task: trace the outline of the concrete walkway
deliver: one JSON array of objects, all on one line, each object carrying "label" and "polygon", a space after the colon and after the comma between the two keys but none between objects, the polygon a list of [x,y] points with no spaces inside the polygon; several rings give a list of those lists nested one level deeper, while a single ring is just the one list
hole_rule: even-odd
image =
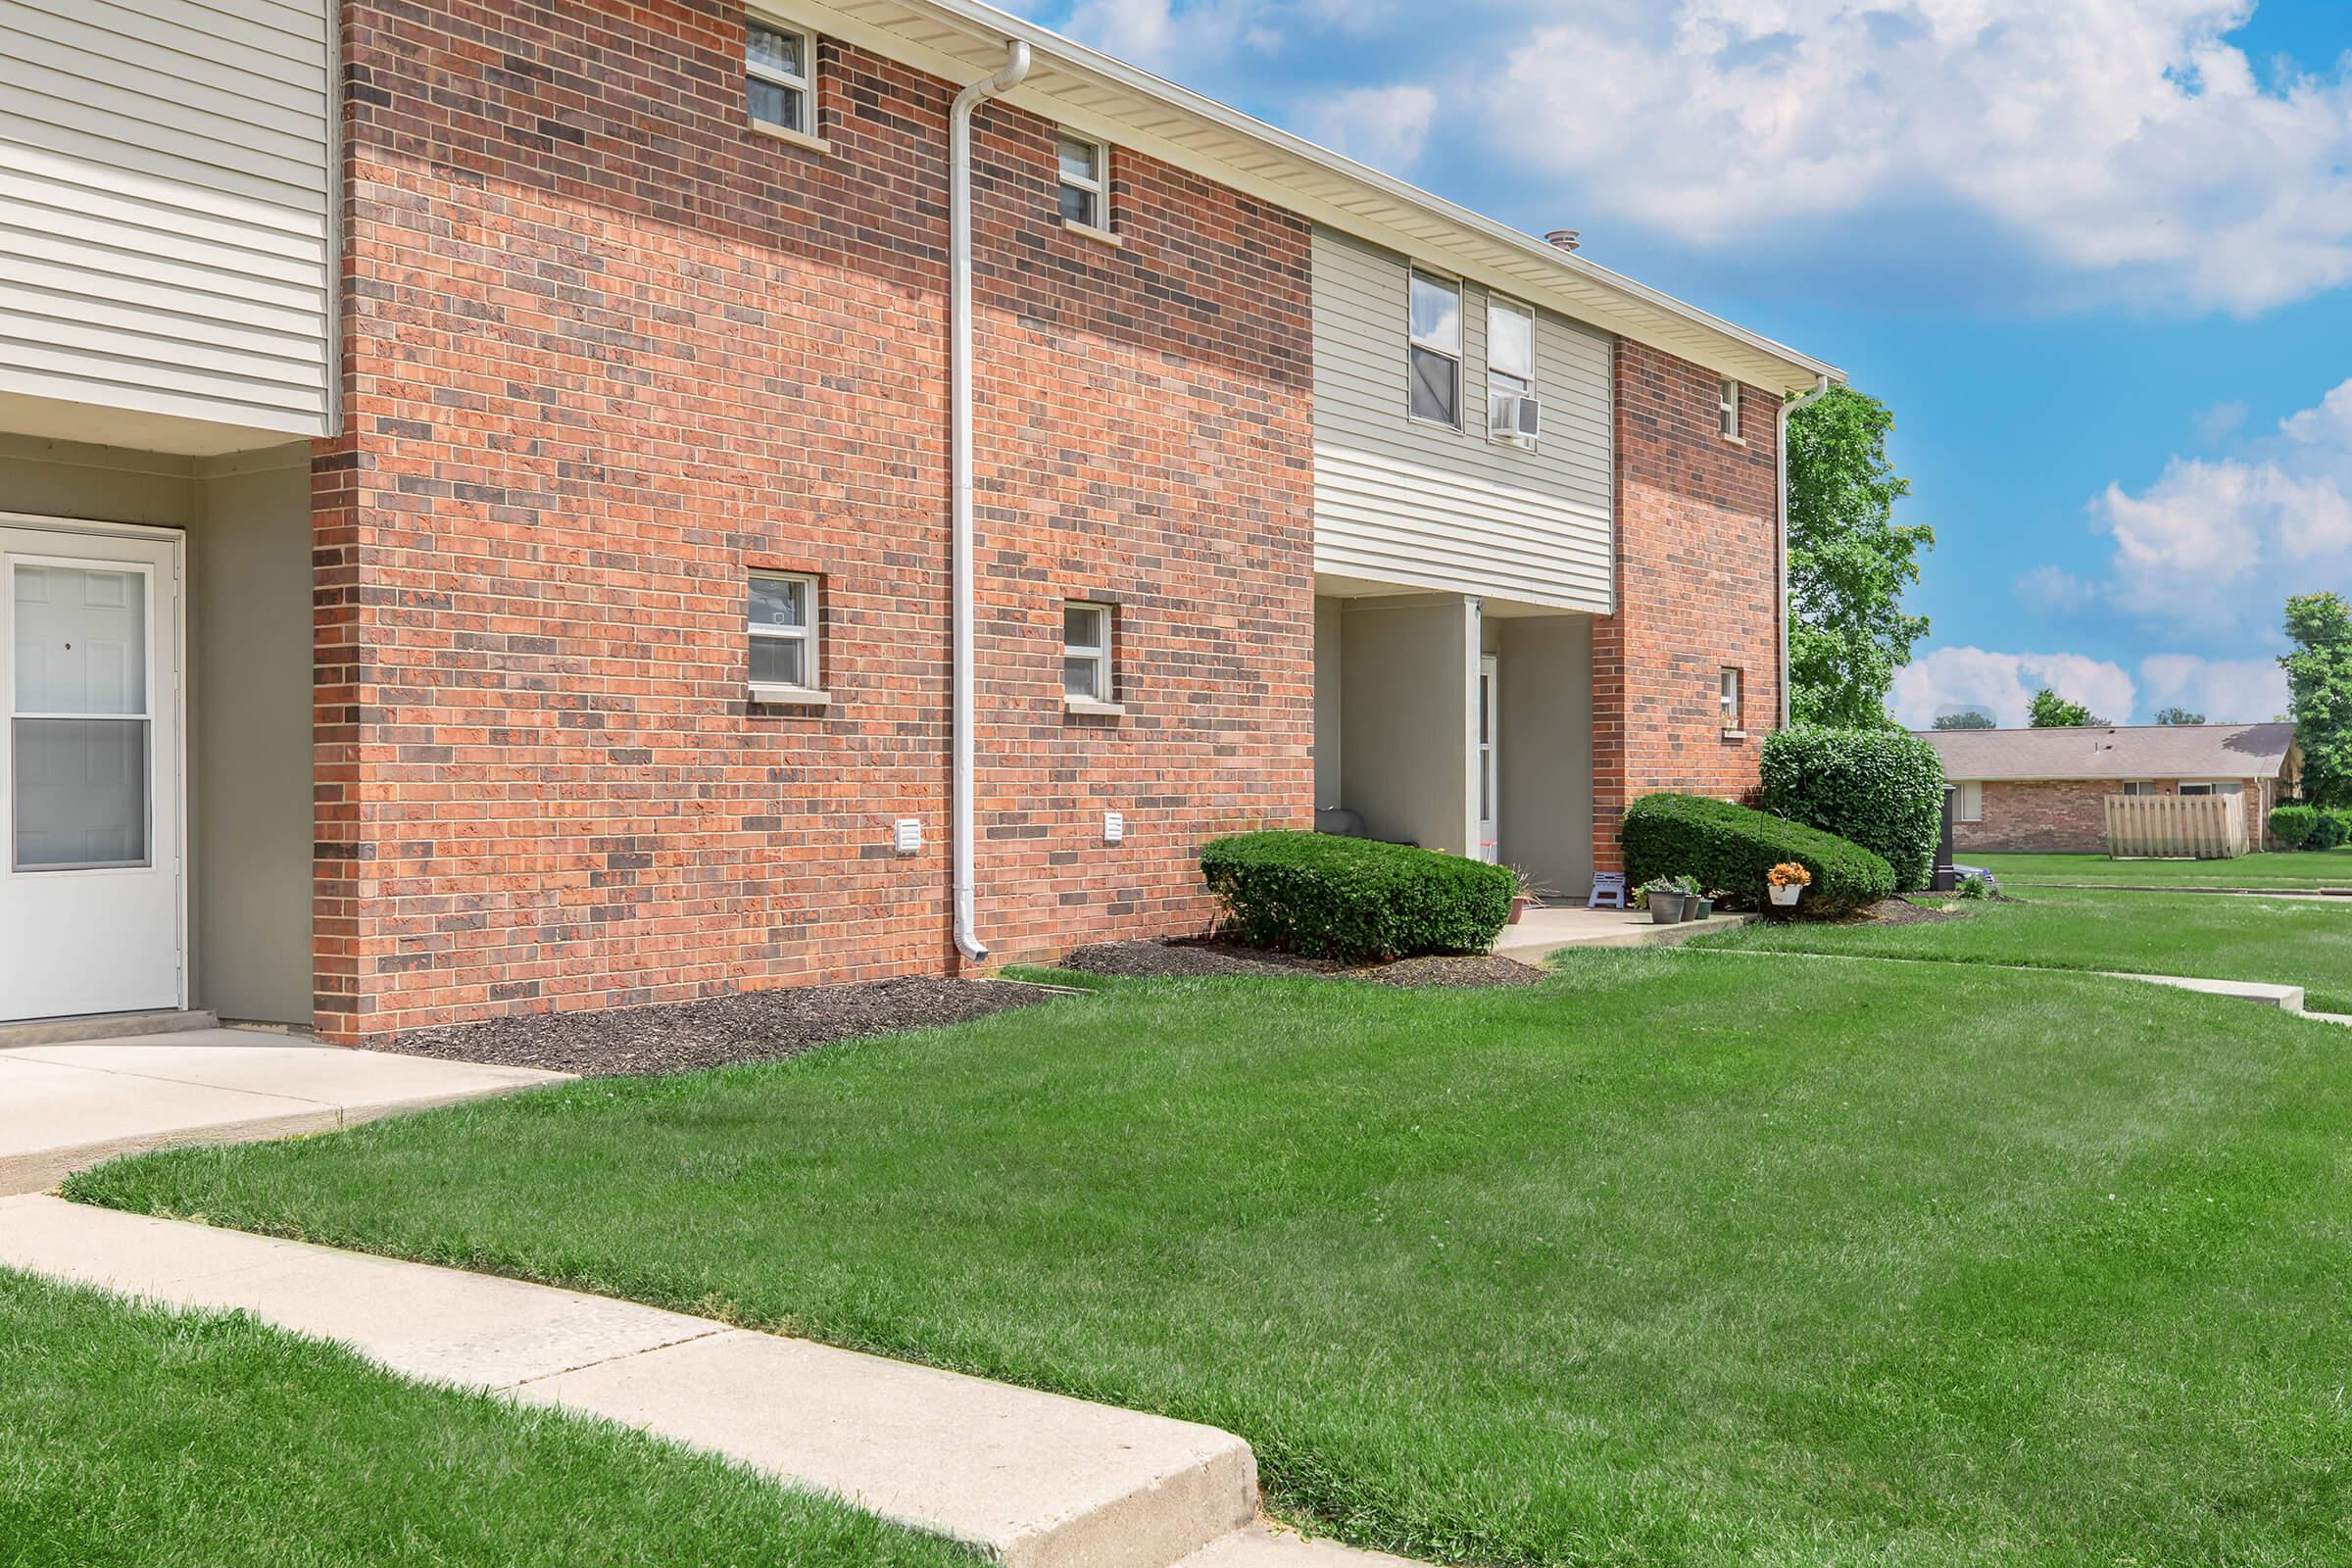
[{"label": "concrete walkway", "polygon": [[395,1112],[431,1107],[564,1080],[564,1074],[341,1049],[295,1037],[219,1028],[158,1035],[0,1049],[0,1195],[42,1190],[74,1171],[121,1154],[192,1143],[226,1143],[334,1130]]},{"label": "concrete walkway", "polygon": [[1404,1561],[1274,1533],[1258,1520],[1255,1458],[1242,1439],[1220,1431],[755,1332],[641,1305],[509,1280],[74,1204],[49,1196],[0,1198],[0,1264],[194,1308],[241,1308],[289,1330],[340,1342],[409,1378],[503,1391],[517,1400],[607,1418],[739,1460],[785,1483],[836,1494],[890,1519],[988,1547],[1014,1568],[1401,1568]]},{"label": "concrete walkway", "polygon": [[1734,929],[1753,922],[1757,917],[1750,913],[1718,912],[1704,922],[1687,921],[1665,926],[1656,925],[1647,910],[1589,909],[1579,905],[1527,909],[1518,924],[1505,926],[1493,951],[1496,955],[1535,964],[1554,953],[1573,948],[1608,948],[1679,944],[1702,933]]}]

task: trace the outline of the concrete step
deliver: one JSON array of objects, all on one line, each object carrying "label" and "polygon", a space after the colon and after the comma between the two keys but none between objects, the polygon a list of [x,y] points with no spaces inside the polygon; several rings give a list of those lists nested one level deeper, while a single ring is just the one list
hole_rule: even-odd
[{"label": "concrete step", "polygon": [[220,1028],[218,1014],[208,1010],[168,1010],[158,1011],[89,1015],[0,1023],[0,1050],[95,1040],[150,1036]]},{"label": "concrete step", "polygon": [[1217,1430],[762,1334],[659,1309],[524,1283],[24,1196],[0,1200],[0,1264],[194,1307],[242,1308],[289,1330],[340,1341],[394,1371],[422,1380],[503,1389],[516,1399],[604,1417],[732,1457],[789,1484],[830,1492],[891,1519],[989,1548],[1012,1568],[1161,1568],[1190,1559],[1202,1568],[1338,1568],[1329,1548],[1257,1540],[1255,1459],[1242,1439]]},{"label": "concrete step", "polygon": [[1259,1523],[1223,1538],[1181,1561],[1177,1568],[1421,1568],[1411,1560],[1347,1546],[1330,1541],[1309,1540]]},{"label": "concrete step", "polygon": [[2166,976],[2124,972],[2106,972],[2108,977],[2139,981],[2201,994],[2250,1002],[2297,1014],[2305,1013],[2305,990],[2301,987],[2278,984]]}]

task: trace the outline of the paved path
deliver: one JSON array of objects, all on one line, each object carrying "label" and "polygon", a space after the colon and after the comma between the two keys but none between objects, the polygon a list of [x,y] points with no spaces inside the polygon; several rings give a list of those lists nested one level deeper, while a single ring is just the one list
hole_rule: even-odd
[{"label": "paved path", "polygon": [[742,1461],[784,1482],[836,1494],[887,1518],[992,1548],[1012,1568],[1400,1568],[1403,1561],[1275,1533],[1258,1521],[1255,1459],[1242,1439],[1217,1430],[762,1334],[637,1304],[510,1280],[74,1204],[43,1195],[0,1199],[0,1264],[196,1308],[241,1308],[293,1331],[341,1342],[395,1372],[422,1380],[502,1390],[516,1399],[608,1418]]},{"label": "paved path", "polygon": [[162,1035],[0,1049],[0,1194],[40,1191],[76,1170],[124,1153],[190,1143],[224,1143],[334,1130],[394,1112],[436,1106],[564,1080],[564,1074],[335,1048],[297,1037],[218,1028]]},{"label": "paved path", "polygon": [[2132,981],[2271,1006],[2296,1016],[2333,1024],[2352,1025],[2352,1016],[2307,1011],[2305,988],[2292,985],[2159,975],[2127,971],[2099,971],[2051,965],[1972,961],[1952,958],[1876,954],[1827,954],[1778,949],[1698,949],[1690,951],[1758,958],[1799,958],[1867,963],[1935,964],[1967,969],[2071,975]]}]

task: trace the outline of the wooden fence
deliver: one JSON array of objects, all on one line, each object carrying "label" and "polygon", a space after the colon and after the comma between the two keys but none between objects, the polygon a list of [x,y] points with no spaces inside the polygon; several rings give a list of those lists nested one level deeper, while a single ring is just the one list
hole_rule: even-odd
[{"label": "wooden fence", "polygon": [[2160,796],[2107,796],[2104,803],[2109,854],[2117,858],[2233,858],[2250,853],[2244,795]]}]

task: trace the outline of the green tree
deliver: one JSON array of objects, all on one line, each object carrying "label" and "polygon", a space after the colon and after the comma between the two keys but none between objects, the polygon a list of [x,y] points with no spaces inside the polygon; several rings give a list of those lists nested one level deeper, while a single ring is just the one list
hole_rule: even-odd
[{"label": "green tree", "polygon": [[2293,717],[2305,756],[2304,798],[2321,805],[2352,805],[2352,607],[2332,591],[2292,597],[2286,603],[2285,631],[2294,648],[2279,661],[2287,674]]},{"label": "green tree", "polygon": [[2158,726],[2201,726],[2207,722],[2206,716],[2178,707],[2168,707],[2157,711],[2154,721]]},{"label": "green tree", "polygon": [[1969,710],[1956,713],[1941,715],[1934,719],[1932,727],[1937,731],[1962,731],[1990,730],[1998,727],[1991,717],[1976,710]]},{"label": "green tree", "polygon": [[2097,727],[2109,725],[2110,720],[2093,715],[2086,706],[2065,699],[2052,688],[2044,687],[2035,694],[2030,704],[2030,725],[2034,728],[2059,727]]},{"label": "green tree", "polygon": [[1922,575],[1918,558],[1935,545],[1932,527],[1893,522],[1893,508],[1911,487],[1893,471],[1885,447],[1893,425],[1891,414],[1880,400],[1849,388],[1836,388],[1790,417],[1788,432],[1790,703],[1794,721],[1845,726],[1889,725],[1886,703],[1896,670],[1909,662],[1914,644],[1930,631],[1927,617],[1904,612],[1901,596]]}]

